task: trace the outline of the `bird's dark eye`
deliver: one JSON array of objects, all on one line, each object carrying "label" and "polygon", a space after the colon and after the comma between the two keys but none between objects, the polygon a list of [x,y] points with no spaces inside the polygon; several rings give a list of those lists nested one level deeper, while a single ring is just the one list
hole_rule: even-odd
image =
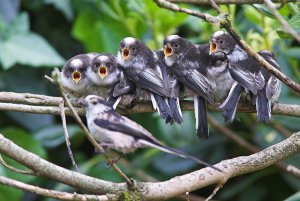
[{"label": "bird's dark eye", "polygon": [[222,44],[225,42],[222,40],[220,40],[219,43]]},{"label": "bird's dark eye", "polygon": [[132,47],[133,52],[136,48],[134,47]]},{"label": "bird's dark eye", "polygon": [[73,71],[73,69],[72,68],[68,68],[67,71],[67,72],[71,74]]},{"label": "bird's dark eye", "polygon": [[98,103],[97,100],[92,100],[92,104],[95,105]]},{"label": "bird's dark eye", "polygon": [[174,47],[176,48],[180,45],[178,43],[174,43]]},{"label": "bird's dark eye", "polygon": [[111,66],[111,64],[109,63],[105,65],[107,66],[105,67],[110,68]]},{"label": "bird's dark eye", "polygon": [[100,67],[100,63],[95,63],[95,67],[98,68]]},{"label": "bird's dark eye", "polygon": [[121,43],[120,46],[122,48],[124,48],[124,43]]}]

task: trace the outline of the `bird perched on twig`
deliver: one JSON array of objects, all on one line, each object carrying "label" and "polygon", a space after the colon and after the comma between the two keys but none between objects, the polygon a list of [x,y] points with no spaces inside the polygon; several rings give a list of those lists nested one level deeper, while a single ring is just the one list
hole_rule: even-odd
[{"label": "bird perched on twig", "polygon": [[127,37],[122,40],[119,47],[118,54],[117,58],[118,62],[123,70],[126,77],[134,83],[135,83],[138,96],[146,100],[151,99],[154,109],[158,110],[159,115],[166,120],[166,123],[174,123],[174,118],[173,113],[168,104],[165,98],[170,97],[170,92],[165,83],[162,77],[162,72],[160,67],[160,63],[156,54],[156,53],[151,50],[141,41],[131,37]]},{"label": "bird perched on twig", "polygon": [[[226,54],[228,62],[228,69],[232,77],[235,81],[226,100],[224,102],[220,107],[223,115],[226,121],[233,121],[238,102],[241,94],[244,90],[248,94],[250,94],[251,102],[256,105],[257,115],[257,120],[269,123],[271,118],[271,107],[273,102],[277,101],[281,90],[281,82],[276,77],[272,75],[259,64],[255,59],[248,55],[248,53],[239,46],[229,33],[221,31],[218,31],[213,34],[210,41],[210,53],[214,53],[220,51]],[[276,61],[272,52],[265,50],[257,52],[271,64],[275,67],[279,69],[279,65]]]},{"label": "bird perched on twig", "polygon": [[87,87],[89,86],[90,82],[88,78],[87,72],[90,67],[92,59],[97,56],[97,53],[90,53],[86,54],[80,54],[73,57],[66,62],[62,69],[61,76],[61,83],[69,97],[72,98],[77,99],[88,94]]},{"label": "bird perched on twig", "polygon": [[170,70],[182,84],[193,92],[194,98],[194,107],[195,111],[196,123],[197,136],[199,137],[203,136],[208,137],[208,128],[206,106],[206,101],[213,104],[212,88],[211,84],[207,76],[208,71],[208,67],[211,66],[211,61],[209,58],[209,44],[201,45],[196,45],[177,35],[170,35],[165,38],[163,43],[165,58],[165,62]]},{"label": "bird perched on twig", "polygon": [[195,157],[189,155],[179,150],[163,145],[148,131],[140,125],[131,120],[126,117],[119,114],[102,98],[94,95],[88,95],[85,99],[80,101],[86,108],[86,112],[87,124],[90,132],[96,140],[96,141],[100,142],[102,146],[113,149],[119,151],[123,153],[128,153],[133,151],[138,148],[147,147],[151,147],[156,148],[164,152],[170,153],[181,157],[193,160],[198,163],[202,165],[211,167],[217,170],[222,172],[221,170]]}]

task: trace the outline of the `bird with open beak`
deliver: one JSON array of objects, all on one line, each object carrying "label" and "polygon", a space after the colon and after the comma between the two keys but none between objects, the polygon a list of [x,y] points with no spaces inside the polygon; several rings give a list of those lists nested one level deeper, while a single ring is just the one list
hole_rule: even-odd
[{"label": "bird with open beak", "polygon": [[159,65],[158,59],[156,54],[151,50],[141,41],[137,39],[130,37],[125,37],[120,43],[117,59],[118,63],[124,71],[124,75],[131,81],[136,85],[137,96],[141,99],[147,100],[151,99],[154,110],[158,110],[159,115],[166,120],[166,123],[174,123],[174,118],[173,113],[170,108],[165,99],[170,96],[170,92],[163,81],[161,71]]},{"label": "bird with open beak", "polygon": [[[243,91],[247,94],[250,95],[251,102],[256,105],[257,115],[257,121],[264,121],[269,124],[271,117],[271,108],[273,103],[278,100],[281,89],[281,82],[262,67],[255,59],[248,55],[248,53],[239,46],[229,33],[221,31],[217,31],[211,36],[210,45],[210,53],[222,52],[226,54],[228,62],[228,69],[232,77],[235,81],[231,88],[227,98],[220,107],[223,115],[226,121],[233,121],[235,114],[238,102]],[[279,65],[276,61],[272,52],[265,50],[258,52],[263,58],[275,67],[279,69]]]},{"label": "bird with open beak", "polygon": [[100,97],[94,95],[90,95],[80,102],[86,107],[86,114],[87,124],[90,132],[93,137],[104,147],[113,149],[126,154],[135,150],[139,148],[147,147],[151,147],[159,149],[161,151],[176,155],[180,157],[189,159],[193,160],[199,164],[210,167],[218,171],[222,171],[216,167],[212,166],[209,164],[193,156],[187,154],[177,149],[173,148],[163,145],[148,131],[140,125],[124,116],[121,115],[114,110],[105,100]]},{"label": "bird with open beak", "polygon": [[165,62],[168,67],[174,74],[181,84],[187,88],[192,91],[192,95],[194,96],[194,106],[196,122],[196,131],[198,138],[203,136],[207,138],[209,133],[207,120],[206,101],[213,103],[212,91],[212,87],[210,81],[207,76],[208,74],[208,67],[211,66],[211,61],[209,58],[209,44],[201,45],[196,45],[181,37],[177,35],[170,35],[165,38],[163,43],[165,59]]},{"label": "bird with open beak", "polygon": [[97,53],[90,53],[86,54],[80,54],[73,57],[66,62],[62,69],[61,76],[61,83],[69,97],[72,98],[77,99],[88,94],[87,88],[90,84],[90,82],[88,78],[87,72],[90,67],[92,59],[97,56]]},{"label": "bird with open beak", "polygon": [[88,89],[89,93],[90,94],[97,95],[102,97],[106,99],[112,95],[112,91],[114,87],[119,81],[119,76],[120,70],[119,72],[117,61],[114,55],[109,53],[100,53],[102,54],[98,54],[95,58],[94,57],[91,63],[91,67],[87,70],[87,74],[89,81],[90,79],[91,84]]}]

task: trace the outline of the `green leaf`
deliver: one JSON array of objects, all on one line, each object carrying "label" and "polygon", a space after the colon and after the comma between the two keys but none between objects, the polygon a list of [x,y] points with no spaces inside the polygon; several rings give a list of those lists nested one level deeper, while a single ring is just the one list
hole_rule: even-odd
[{"label": "green leaf", "polygon": [[[65,139],[64,132],[62,125],[51,125],[51,126],[44,128],[35,133],[34,132],[35,139],[36,139],[42,144],[46,147],[56,147],[64,143],[65,143]],[[68,127],[69,137],[72,138],[75,134],[79,134],[81,130],[80,130],[78,126],[73,125],[69,125]]]},{"label": "green leaf", "polygon": [[52,67],[58,65],[58,66],[63,65],[65,61],[49,44],[46,40],[39,35],[31,32],[28,33],[20,34],[12,36],[9,40],[4,41],[1,43],[0,41],[0,47],[1,51],[0,56],[0,60],[4,69],[8,69],[17,63],[33,66],[35,67],[50,66]]},{"label": "green leaf", "polygon": [[272,12],[269,8],[261,4],[254,4],[253,6],[257,9],[263,14],[271,18],[275,18],[275,17]]},{"label": "green leaf", "polygon": [[73,12],[70,0],[45,0],[45,3],[50,4],[52,4],[55,8],[63,13],[68,20],[72,20],[73,18],[74,13]]},{"label": "green leaf", "polygon": [[300,53],[299,55],[300,49],[300,47],[294,47],[292,48],[286,49],[282,54],[290,58],[300,59]]},{"label": "green leaf", "polygon": [[286,199],[283,201],[300,201],[300,191],[298,191],[298,192]]},{"label": "green leaf", "polygon": [[245,17],[251,22],[256,24],[260,24],[262,20],[262,16],[256,8],[255,10],[255,7],[247,5],[242,6],[243,8]]},{"label": "green leaf", "polygon": [[[14,142],[14,143],[28,151],[32,152],[43,158],[47,158],[47,155],[45,149],[39,144],[37,140],[34,139],[32,135],[21,129],[13,127],[10,128],[2,129],[1,132],[4,136]],[[19,181],[26,182],[31,182],[34,177],[26,175],[17,174],[6,169],[6,173],[9,178],[15,179]],[[28,169],[19,163],[7,157],[3,156],[4,160],[10,165],[16,168],[26,170]]]},{"label": "green leaf", "polygon": [[[298,13],[289,20],[287,21],[289,26],[293,29],[299,34],[300,34],[300,13]],[[279,28],[276,30],[278,35],[282,38],[292,38],[292,36],[287,32],[281,28]]]}]

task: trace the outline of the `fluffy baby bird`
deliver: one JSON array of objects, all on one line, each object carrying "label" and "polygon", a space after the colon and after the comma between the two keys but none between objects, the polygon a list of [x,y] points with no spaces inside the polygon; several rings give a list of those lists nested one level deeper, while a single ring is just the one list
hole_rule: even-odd
[{"label": "fluffy baby bird", "polygon": [[176,149],[163,145],[148,131],[140,125],[131,120],[126,117],[119,114],[104,100],[100,97],[94,95],[90,95],[80,102],[86,107],[86,112],[87,124],[90,132],[96,140],[106,147],[111,148],[120,152],[124,153],[128,153],[133,151],[138,148],[147,147],[153,147],[165,152],[169,153],[185,158],[193,160],[198,163],[202,165],[211,167],[214,169],[222,172],[221,170],[202,161],[195,157],[191,156]]},{"label": "fluffy baby bird", "polygon": [[165,58],[165,62],[168,67],[176,77],[180,83],[192,91],[192,95],[194,96],[194,103],[196,123],[196,128],[197,136],[199,137],[203,136],[207,138],[209,133],[208,128],[206,106],[206,102],[213,103],[212,88],[211,82],[208,77],[208,67],[210,67],[211,60],[209,58],[209,44],[201,45],[196,45],[181,37],[177,35],[170,35],[165,38],[163,46],[164,50]]},{"label": "fluffy baby bird", "polygon": [[118,62],[123,70],[126,77],[130,80],[136,85],[138,96],[142,97],[147,100],[150,96],[154,109],[158,110],[158,112],[162,118],[166,120],[166,123],[174,123],[174,118],[173,113],[170,108],[165,99],[170,96],[170,91],[166,86],[161,74],[160,64],[156,53],[149,49],[146,44],[139,40],[131,37],[125,37],[120,43],[117,59],[118,59]]},{"label": "fluffy baby bird", "polygon": [[87,54],[80,54],[73,57],[66,62],[62,69],[61,76],[61,82],[66,92],[70,98],[77,99],[88,94],[87,88],[90,84],[90,80],[88,78],[88,73],[87,75],[88,70],[90,67],[92,59],[98,55],[95,53],[89,53]]},{"label": "fluffy baby bird", "polygon": [[91,85],[90,85],[88,90],[90,95],[91,94],[92,94],[100,96],[106,99],[111,95],[111,92],[113,88],[119,80],[118,76],[119,76],[120,71],[118,69],[118,65],[116,59],[114,55],[109,53],[101,53],[94,57],[91,63],[91,67],[87,70],[88,79],[91,81]]},{"label": "fluffy baby bird", "polygon": [[[226,121],[233,121],[238,102],[241,94],[244,91],[251,96],[251,102],[256,105],[257,115],[257,121],[264,121],[269,124],[271,117],[271,106],[278,99],[281,89],[281,82],[261,66],[255,59],[248,55],[248,53],[239,46],[229,33],[221,31],[217,31],[212,35],[210,43],[210,53],[214,53],[220,51],[226,54],[228,62],[228,69],[231,76],[235,81],[226,100],[224,102],[220,107],[223,115]],[[273,53],[266,50],[264,50],[257,53],[264,57],[270,64],[279,69],[279,65],[275,60]]]}]

